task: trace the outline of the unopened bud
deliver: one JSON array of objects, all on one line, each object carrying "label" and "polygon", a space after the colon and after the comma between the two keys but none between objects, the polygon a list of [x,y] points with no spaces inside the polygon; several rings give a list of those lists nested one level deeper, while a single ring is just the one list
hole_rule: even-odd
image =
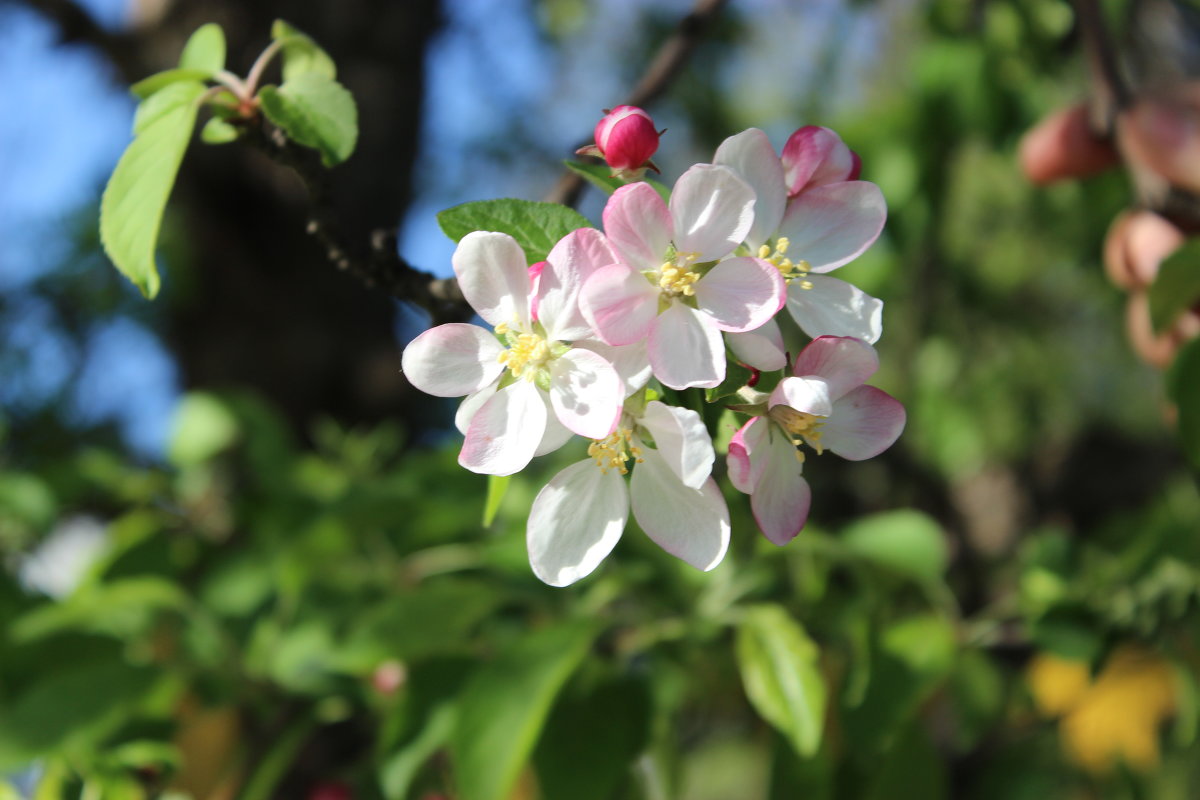
[{"label": "unopened bud", "polygon": [[634,106],[622,105],[608,111],[595,127],[595,144],[576,151],[584,155],[594,155],[604,158],[616,175],[630,179],[637,178],[648,168],[658,171],[649,158],[657,151],[660,136],[650,116],[642,109]]},{"label": "unopened bud", "polygon": [[395,660],[388,660],[379,664],[371,675],[371,682],[376,691],[384,695],[391,695],[396,693],[407,680],[407,669],[402,662]]},{"label": "unopened bud", "polygon": [[833,130],[817,126],[805,126],[794,132],[785,145],[782,154],[782,159],[789,196],[793,197],[810,188],[830,183],[856,180],[861,170],[861,160],[851,151]]}]

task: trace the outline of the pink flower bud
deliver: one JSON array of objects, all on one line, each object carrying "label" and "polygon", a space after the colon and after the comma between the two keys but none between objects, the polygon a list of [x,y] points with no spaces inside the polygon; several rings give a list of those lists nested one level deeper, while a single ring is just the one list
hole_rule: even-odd
[{"label": "pink flower bud", "polygon": [[381,694],[388,696],[395,694],[405,683],[407,679],[407,669],[402,662],[392,659],[380,663],[373,672],[371,676],[371,682],[374,689]]},{"label": "pink flower bud", "polygon": [[830,183],[856,179],[861,169],[861,162],[833,130],[817,126],[806,126],[794,132],[785,145],[782,154],[786,182],[790,196],[796,196],[806,189]]},{"label": "pink flower bud", "polygon": [[579,149],[579,153],[603,157],[616,174],[636,178],[647,167],[658,171],[649,160],[657,150],[660,136],[650,116],[642,109],[634,106],[622,105],[608,111],[595,127],[595,145]]}]

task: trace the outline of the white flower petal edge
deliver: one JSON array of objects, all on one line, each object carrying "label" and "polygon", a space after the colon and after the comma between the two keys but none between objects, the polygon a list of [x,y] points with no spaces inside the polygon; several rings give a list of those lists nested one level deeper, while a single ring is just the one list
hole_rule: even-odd
[{"label": "white flower petal edge", "polygon": [[692,410],[668,405],[658,401],[651,401],[646,407],[640,421],[653,437],[659,453],[682,484],[692,489],[699,490],[711,474],[715,456],[710,437],[702,419],[698,413]]},{"label": "white flower petal edge", "polygon": [[611,364],[624,384],[626,397],[646,386],[652,374],[649,362],[645,340],[629,345],[616,346],[593,340],[575,341],[576,348],[589,350],[596,353]]},{"label": "white flower petal edge", "polygon": [[452,264],[464,297],[481,317],[492,326],[517,322],[528,324],[530,315],[528,298],[531,290],[531,282],[524,252],[512,237],[503,233],[476,231],[463,236],[452,257]]},{"label": "white flower petal edge", "polygon": [[778,270],[767,262],[757,258],[737,257],[720,262],[695,284],[695,298],[699,309],[711,317],[721,331],[742,332],[759,328],[771,319],[782,308],[786,298],[784,281]]},{"label": "white flower petal edge", "polygon": [[538,494],[534,501],[527,525],[527,544],[531,566],[536,576],[547,584],[559,587],[568,585],[591,573],[612,550],[621,536],[627,521],[629,504],[625,478],[613,469],[604,475],[590,459],[572,465],[559,472]]},{"label": "white flower petal edge", "polygon": [[425,331],[408,344],[402,355],[402,371],[414,387],[428,394],[443,397],[454,397],[474,393],[494,382],[505,368],[497,359],[503,348],[493,335],[479,326],[462,323],[448,323]]},{"label": "white flower petal edge", "polygon": [[542,270],[538,280],[537,297],[538,319],[545,327],[548,340],[573,341],[593,337],[592,328],[579,309],[579,293],[584,281],[599,269],[618,263],[619,258],[602,233],[594,228],[582,228],[567,235],[557,243],[547,256],[547,265]]},{"label": "white flower petal edge", "polygon": [[860,386],[848,392],[835,402],[832,413],[821,429],[821,443],[831,451],[848,460],[864,460],[875,456],[887,449],[897,440],[906,423],[906,412],[901,403],[883,391],[872,386]]},{"label": "white flower petal edge", "polygon": [[885,224],[887,213],[886,202],[877,186],[866,181],[848,181],[820,186],[807,190],[789,203],[778,232],[789,239],[788,255],[794,259],[803,259],[809,263],[811,272],[822,273],[831,271],[857,258],[877,239]]},{"label": "white flower petal edge", "polygon": [[769,541],[780,546],[792,540],[805,525],[811,505],[811,489],[802,475],[802,466],[795,457],[795,448],[777,431],[769,431],[766,446],[760,449],[760,455],[765,461],[759,480],[751,496],[751,508],[760,529]]},{"label": "white flower petal edge", "polygon": [[666,204],[656,190],[648,184],[639,182],[618,188],[608,200],[602,215],[605,232],[625,264],[635,271],[658,269],[673,237],[673,223]]},{"label": "white flower petal edge", "polygon": [[709,571],[718,565],[727,551],[730,534],[729,512],[715,482],[710,477],[698,491],[684,486],[662,457],[656,451],[647,449],[633,473],[630,489],[630,496],[633,513],[639,524],[651,539],[666,551],[702,571]]},{"label": "white flower petal edge", "polygon": [[712,163],[733,168],[755,190],[754,223],[746,237],[746,242],[753,252],[773,236],[783,216],[787,197],[783,168],[779,157],[764,132],[754,127],[725,139],[718,148]]},{"label": "white flower petal edge", "polygon": [[781,332],[776,322],[772,319],[755,330],[739,333],[725,333],[726,342],[738,360],[750,367],[763,371],[774,371],[783,369],[787,364],[787,356]]},{"label": "white flower petal edge", "polygon": [[547,408],[540,391],[532,382],[519,380],[499,390],[478,409],[469,423],[459,461],[462,466],[473,472],[503,476],[517,473],[529,463],[544,435],[547,422]]},{"label": "white flower petal edge", "polygon": [[846,337],[823,336],[816,339],[804,348],[797,358],[792,373],[798,376],[819,376],[828,384],[830,397],[836,400],[852,389],[862,385],[879,369],[879,359],[875,349],[859,339]]},{"label": "white flower petal edge", "polygon": [[826,335],[855,337],[873,345],[881,337],[883,302],[863,292],[849,283],[827,276],[813,274],[806,279],[811,288],[805,290],[798,281],[788,285],[787,308],[792,316],[805,333],[814,338]]},{"label": "white flower petal edge", "polygon": [[550,375],[550,402],[559,421],[577,434],[594,439],[603,438],[613,432],[621,412],[621,405],[624,398],[624,386],[615,369],[597,353],[580,348],[573,348],[551,362]]},{"label": "white flower petal edge", "polygon": [[674,243],[680,252],[699,253],[699,261],[716,260],[732,252],[745,238],[753,224],[755,197],[755,191],[732,170],[723,166],[697,163],[683,174],[673,188],[669,205],[674,225]]},{"label": "white flower petal edge", "polygon": [[665,385],[675,389],[683,389],[695,386],[705,388],[718,386],[725,376],[725,354],[720,331],[711,317],[680,303],[674,303],[656,318],[647,345],[649,360],[655,376]]}]

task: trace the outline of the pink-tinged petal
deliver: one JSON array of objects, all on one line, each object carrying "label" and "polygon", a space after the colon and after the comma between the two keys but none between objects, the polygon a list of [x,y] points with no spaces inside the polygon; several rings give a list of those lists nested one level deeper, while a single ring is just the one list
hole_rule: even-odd
[{"label": "pink-tinged petal", "polygon": [[707,479],[700,490],[685,487],[657,451],[646,450],[640,463],[634,469],[630,487],[630,497],[633,513],[639,524],[649,537],[667,552],[704,571],[709,571],[719,564],[727,550],[730,532],[729,513],[719,489],[711,478]]},{"label": "pink-tinged petal", "polygon": [[830,416],[833,411],[833,403],[830,393],[830,386],[820,377],[790,377],[782,380],[769,396],[768,407],[786,406],[803,413],[824,417]]},{"label": "pink-tinged petal", "polygon": [[814,338],[827,335],[855,337],[873,345],[882,335],[882,301],[863,292],[847,282],[821,275],[811,275],[806,279],[811,288],[805,289],[801,281],[793,281],[788,288],[787,307],[793,318],[806,334]]},{"label": "pink-tinged petal", "polygon": [[629,345],[646,338],[656,317],[659,292],[643,275],[622,265],[614,265],[599,270],[586,281],[580,295],[580,308],[584,317],[601,340],[610,345]]},{"label": "pink-tinged petal", "polygon": [[473,393],[496,381],[506,367],[497,360],[504,348],[491,333],[478,326],[464,323],[450,323],[435,327],[421,334],[406,347],[402,356],[402,372],[416,388],[428,394],[444,397],[454,397]]},{"label": "pink-tinged petal", "polygon": [[782,369],[787,365],[787,356],[781,332],[773,318],[755,330],[739,333],[725,333],[725,339],[727,344],[739,361],[752,368],[764,371],[774,371]]},{"label": "pink-tinged petal", "polygon": [[828,383],[830,396],[835,400],[855,388],[865,383],[878,369],[879,361],[877,353],[873,347],[862,340],[850,337],[822,336],[815,339],[802,350],[795,362],[793,373],[799,376],[818,376]]},{"label": "pink-tinged petal", "polygon": [[752,494],[768,462],[767,453],[771,424],[766,417],[754,417],[735,433],[730,443],[726,460],[730,479],[736,489],[744,494]]},{"label": "pink-tinged petal", "polygon": [[811,504],[811,489],[801,474],[801,465],[796,457],[794,448],[778,431],[774,431],[767,449],[767,463],[751,497],[751,508],[760,529],[769,541],[780,546],[792,540],[800,531],[806,523]]},{"label": "pink-tinged petal", "polygon": [[787,198],[787,191],[784,181],[784,174],[780,159],[764,132],[754,127],[725,139],[717,150],[712,163],[730,167],[744,179],[755,192],[754,222],[745,240],[753,250],[765,243],[774,235],[782,218]]},{"label": "pink-tinged petal", "polygon": [[666,386],[676,389],[694,387],[709,388],[717,386],[724,379],[726,362],[720,330],[708,315],[674,301],[668,309],[658,316],[651,329],[647,344],[648,356],[654,375]]},{"label": "pink-tinged petal", "polygon": [[547,408],[546,429],[538,446],[534,453],[535,458],[558,450],[576,435],[558,420],[551,405],[551,401],[548,393],[542,392],[541,395]]},{"label": "pink-tinged petal", "polygon": [[466,396],[460,404],[455,414],[455,425],[459,432],[465,435],[468,429],[471,420],[477,412],[498,390],[499,386],[498,382],[494,382],[480,390]]},{"label": "pink-tinged petal", "polygon": [[854,168],[853,154],[834,131],[820,126],[806,126],[793,133],[783,148],[782,160],[787,188],[790,195],[794,196],[800,193],[807,187],[813,187],[828,183],[849,180]]},{"label": "pink-tinged petal", "polygon": [[778,270],[766,261],[749,257],[737,257],[724,260],[715,266],[693,286],[698,308],[710,316],[722,331],[741,332],[761,327],[781,309],[786,299],[786,285]]},{"label": "pink-tinged petal", "polygon": [[583,228],[570,233],[558,242],[548,255],[547,266],[542,270],[535,296],[539,321],[545,326],[549,340],[574,341],[592,336],[592,330],[579,308],[579,294],[586,279],[601,268],[616,264],[620,260],[601,232],[593,228]]},{"label": "pink-tinged petal", "polygon": [[653,374],[649,363],[645,340],[628,345],[615,346],[591,339],[575,342],[575,347],[589,350],[596,353],[611,364],[617,372],[624,385],[624,395],[627,397],[644,387]]},{"label": "pink-tinged petal", "polygon": [[852,181],[859,180],[862,172],[862,163],[861,158],[856,152],[851,151],[852,166],[850,172],[843,180]]},{"label": "pink-tinged petal", "polygon": [[808,190],[790,202],[780,225],[779,234],[789,239],[788,257],[795,261],[808,261],[810,271],[818,273],[829,272],[853,260],[866,251],[878,237],[884,226],[887,214],[886,202],[876,184],[863,181],[848,181],[821,186]]},{"label": "pink-tinged petal", "polygon": [[502,476],[517,473],[529,463],[543,437],[547,418],[546,406],[540,391],[531,381],[518,380],[495,393],[472,417],[458,462],[472,472]]},{"label": "pink-tinged petal", "polygon": [[623,384],[614,368],[600,356],[588,350],[574,348],[551,362],[550,375],[550,401],[556,417],[562,424],[579,435],[594,439],[606,437],[615,429],[625,395]]},{"label": "pink-tinged petal", "polygon": [[452,257],[452,264],[464,297],[480,316],[491,325],[518,323],[524,325],[530,321],[529,297],[531,290],[531,281],[524,252],[512,237],[503,233],[476,231],[462,237]]},{"label": "pink-tinged petal", "polygon": [[667,405],[658,401],[650,401],[639,421],[650,433],[660,454],[679,480],[687,487],[699,490],[710,475],[715,458],[711,438],[700,415],[694,410]]},{"label": "pink-tinged petal", "polygon": [[606,235],[626,264],[634,270],[657,270],[663,262],[673,235],[670,212],[658,192],[648,184],[639,182],[619,187],[608,201],[603,213],[603,222]]},{"label": "pink-tinged petal", "polygon": [[528,273],[530,280],[530,314],[531,320],[535,322],[539,321],[539,310],[538,306],[539,294],[541,290],[541,276],[544,270],[547,265],[547,261],[540,261],[533,264],[528,267]]},{"label": "pink-tinged petal", "polygon": [[821,445],[847,460],[857,461],[870,458],[884,451],[894,443],[904,428],[907,415],[902,404],[887,393],[872,386],[859,386],[842,397],[834,404],[833,413],[821,428]]},{"label": "pink-tinged petal", "polygon": [[755,193],[748,183],[727,167],[698,163],[685,172],[675,184],[670,200],[670,210],[674,225],[674,243],[681,253],[698,253],[701,262],[719,259],[730,253],[744,241],[751,228],[754,218]]},{"label": "pink-tinged petal", "polygon": [[531,566],[537,577],[551,586],[566,586],[591,573],[616,545],[625,527],[629,511],[628,495],[624,479],[615,469],[603,474],[593,461],[588,460],[571,465],[557,474],[538,494],[533,503],[527,526],[527,544]]}]

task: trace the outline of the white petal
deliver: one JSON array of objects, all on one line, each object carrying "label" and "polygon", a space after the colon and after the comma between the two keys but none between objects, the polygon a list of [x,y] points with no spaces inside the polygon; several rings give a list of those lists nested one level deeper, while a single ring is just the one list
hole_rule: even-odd
[{"label": "white petal", "polygon": [[623,384],[614,368],[600,356],[588,350],[574,348],[551,362],[550,375],[550,401],[557,419],[576,434],[594,439],[606,437],[615,429],[625,394]]},{"label": "white petal", "polygon": [[578,308],[579,293],[585,280],[600,268],[617,263],[619,259],[601,232],[593,228],[581,228],[567,235],[557,243],[547,256],[547,265],[540,274],[538,290],[538,316],[550,340],[573,341],[593,336],[591,327]]},{"label": "white petal", "polygon": [[453,254],[452,264],[465,299],[485,321],[492,325],[519,323],[526,326],[529,322],[529,297],[531,290],[531,282],[524,252],[512,237],[503,233],[476,231],[464,236]]},{"label": "white petal", "polygon": [[496,381],[506,367],[497,360],[504,348],[491,333],[478,326],[464,323],[450,323],[435,327],[421,334],[406,347],[402,356],[402,372],[415,387],[428,394],[444,397],[454,397],[473,393]]},{"label": "white petal", "polygon": [[848,460],[863,460],[878,455],[894,443],[904,428],[906,413],[901,403],[883,391],[871,386],[861,386],[849,392],[835,403],[832,416],[821,427],[821,444],[831,451]]},{"label": "white petal", "polygon": [[540,391],[531,381],[518,380],[499,391],[483,404],[471,419],[459,460],[461,465],[473,472],[496,475],[509,475],[520,471],[529,463],[544,435],[547,416],[546,406]]},{"label": "white petal", "polygon": [[727,344],[739,361],[753,368],[765,371],[774,371],[782,369],[787,365],[787,356],[779,325],[772,319],[755,330],[739,333],[725,333],[725,339]]},{"label": "white petal", "polygon": [[679,252],[700,254],[699,261],[712,261],[731,253],[745,238],[753,224],[755,191],[729,168],[715,165],[697,164],[684,173],[676,183],[670,199],[670,209],[674,224],[674,242]]},{"label": "white petal", "polygon": [[721,330],[739,332],[755,329],[766,323],[782,308],[785,298],[785,283],[778,270],[766,261],[757,258],[738,257],[726,259],[718,264],[695,284],[695,298],[699,309],[710,316]]},{"label": "white petal", "polygon": [[820,377],[811,376],[807,377],[789,377],[782,380],[769,396],[768,409],[783,405],[803,413],[825,417],[829,417],[834,410],[829,385]]},{"label": "white petal", "polygon": [[589,350],[596,353],[611,364],[617,372],[624,385],[624,395],[627,397],[645,386],[653,374],[649,363],[645,340],[630,345],[614,346],[595,340],[575,341],[575,347]]},{"label": "white petal", "polygon": [[699,490],[710,475],[715,458],[711,438],[701,416],[694,410],[668,405],[658,401],[650,401],[639,421],[647,429],[654,440],[658,452],[679,480],[687,487]]},{"label": "white petal", "polygon": [[795,362],[793,373],[799,376],[817,376],[828,382],[830,397],[835,400],[855,388],[862,385],[877,371],[879,364],[878,355],[873,347],[860,339],[849,337],[822,336],[815,339],[802,350]]},{"label": "white petal", "polygon": [[707,388],[718,386],[725,376],[725,356],[720,331],[707,315],[675,301],[668,309],[658,316],[651,330],[647,346],[649,358],[655,376],[666,386],[677,390],[694,386]]},{"label": "white petal", "polygon": [[793,281],[788,288],[787,307],[792,316],[805,333],[814,338],[825,335],[854,337],[872,344],[882,335],[882,301],[863,292],[849,283],[823,275],[811,275],[806,279],[812,289],[803,289],[800,281]]},{"label": "white petal", "polygon": [[776,545],[784,545],[798,534],[806,522],[811,504],[811,489],[801,474],[801,465],[796,458],[794,448],[778,431],[774,431],[765,453],[767,462],[751,499],[751,508],[760,529],[767,538]]},{"label": "white petal", "polygon": [[558,420],[553,410],[550,398],[548,393],[542,391],[541,395],[547,409],[546,428],[541,441],[534,453],[535,457],[544,455],[556,451],[573,438],[575,434]]},{"label": "white petal", "polygon": [[663,262],[673,235],[671,216],[666,205],[656,190],[648,184],[639,182],[618,188],[607,202],[603,215],[605,233],[626,264],[634,270],[657,270]]},{"label": "white petal", "polygon": [[779,234],[789,239],[788,257],[795,261],[806,260],[812,272],[828,272],[858,257],[873,243],[883,229],[887,213],[886,202],[877,186],[866,181],[846,181],[808,189],[790,202],[779,228]]},{"label": "white petal", "polygon": [[624,478],[614,469],[603,475],[593,461],[587,460],[568,467],[556,475],[538,494],[533,503],[527,526],[527,544],[531,566],[539,579],[553,586],[566,586],[591,573],[612,550],[623,532],[629,512],[629,502]]},{"label": "white petal", "polygon": [[764,132],[754,127],[728,138],[718,147],[713,162],[733,169],[755,190],[754,223],[746,237],[746,241],[753,251],[773,236],[783,216],[787,195],[781,161]]},{"label": "white petal", "polygon": [[684,486],[659,454],[652,450],[646,450],[643,462],[636,465],[631,481],[630,496],[634,516],[647,535],[667,552],[704,571],[710,570],[719,564],[727,550],[730,533],[729,513],[719,489],[710,477],[700,491]]},{"label": "white petal", "polygon": [[480,408],[495,394],[499,387],[499,382],[495,382],[478,391],[466,396],[460,404],[455,414],[455,424],[460,433],[466,434],[471,420]]},{"label": "white petal", "polygon": [[600,339],[611,345],[623,345],[632,344],[645,339],[656,316],[659,291],[648,282],[642,274],[620,264],[600,269],[586,282],[580,296],[580,306],[585,318]]},{"label": "white petal", "polygon": [[759,416],[751,419],[735,433],[730,443],[727,456],[728,472],[731,482],[737,490],[746,494],[752,494],[768,461],[766,449],[769,443],[769,439],[771,424],[767,418]]}]

